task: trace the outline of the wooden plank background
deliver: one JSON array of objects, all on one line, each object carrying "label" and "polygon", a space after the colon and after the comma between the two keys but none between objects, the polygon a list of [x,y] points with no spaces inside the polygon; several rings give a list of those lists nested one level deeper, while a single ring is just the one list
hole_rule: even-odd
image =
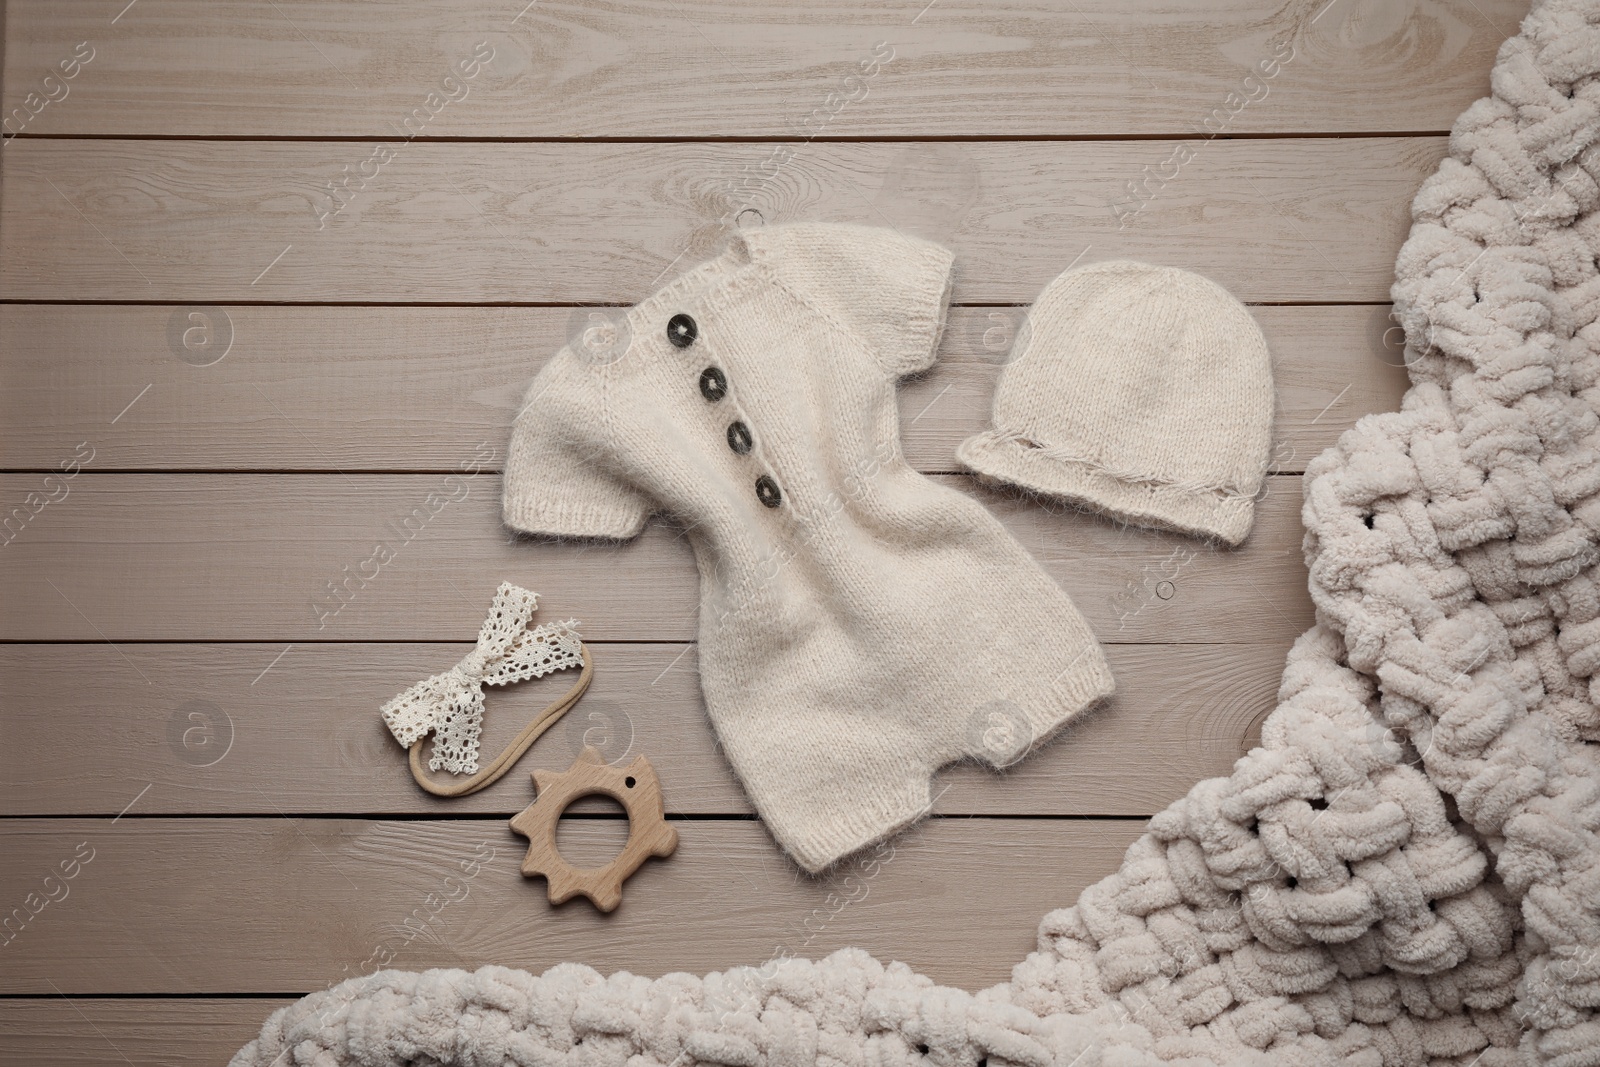
[{"label": "wooden plank background", "polygon": [[[1395,408],[1407,383],[1387,292],[1413,193],[1444,153],[1450,122],[1486,89],[1493,54],[1527,9],[1525,0],[1009,0],[990,4],[737,0],[364,0],[4,0],[0,5],[0,619],[0,918],[0,1061],[50,1065],[221,1063],[288,1000],[376,966],[548,966],[567,959],[645,974],[707,970],[854,944],[969,990],[1006,980],[1044,914],[1112,870],[1148,816],[1245,752],[1274,703],[1284,653],[1312,619],[1301,542],[1300,473],[1362,415]],[[934,816],[901,838],[864,897],[838,907],[843,872],[807,879],[774,848],[719,752],[697,688],[694,564],[680,528],[660,520],[626,546],[510,537],[497,513],[508,423],[537,367],[600,306],[625,306],[717,249],[731,227],[800,218],[877,223],[945,241],[958,252],[957,288],[939,365],[900,392],[906,454],[919,469],[983,499],[1073,597],[1109,649],[1119,694],[1005,773],[963,764],[940,773]],[[953,462],[956,444],[987,423],[991,391],[1027,303],[1064,266],[1122,256],[1201,270],[1251,303],[1273,350],[1278,400],[1273,471],[1248,543],[1225,552],[975,485]],[[380,702],[464,654],[501,579],[537,588],[546,618],[581,618],[599,667],[592,691],[504,783],[453,803],[417,791],[375,713]],[[530,799],[525,769],[566,764],[583,743],[654,759],[683,845],[672,859],[647,863],[610,917],[579,901],[551,910],[504,821]],[[342,607],[325,593],[401,517],[466,466],[465,489]],[[623,840],[618,808],[591,798],[562,819],[562,844],[577,861],[599,862]],[[486,745],[500,744],[567,682],[559,676],[492,694]],[[453,64],[491,53],[470,78],[446,84]],[[780,147],[794,156],[767,179],[761,166]],[[394,157],[352,178],[383,144]]]},{"label": "wooden plank background", "polygon": [[[22,141],[9,148],[7,187],[0,222],[0,283],[18,300],[48,300],[66,292],[97,301],[281,301],[359,303],[629,303],[647,294],[653,280],[715,252],[719,220],[743,203],[724,188],[771,153],[768,145],[562,143],[410,144],[319,231],[320,188],[373,151],[365,142]],[[1411,195],[1444,154],[1444,139],[1431,137],[1229,140],[1208,145],[1125,226],[1110,209],[1129,181],[1172,155],[1173,142],[1028,141],[807,144],[753,200],[762,218],[817,217],[879,225],[948,240],[958,254],[954,301],[1023,304],[1074,258],[1130,258],[1202,268],[1245,301],[1372,302],[1386,299]],[[628,238],[620,243],[596,232],[597,211]],[[900,182],[917,186],[905,199],[895,194]]]},{"label": "wooden plank background", "polygon": [[836,90],[881,40],[893,48],[879,88],[854,101],[833,135],[868,138],[1189,135],[1213,101],[1234,90],[1276,33],[1294,35],[1293,77],[1271,87],[1272,106],[1240,115],[1234,132],[1356,133],[1443,130],[1480,94],[1496,49],[1527,9],[1513,0],[1452,3],[1369,2],[1264,4],[1256,0],[1174,3],[1169,0],[1003,0],[986,4],[752,0],[632,0],[601,6],[553,2],[371,0],[139,1],[138,15],[108,21],[123,5],[92,0],[29,0],[10,4],[4,89],[8,103],[83,39],[96,48],[92,78],[72,87],[74,105],[40,115],[38,132],[66,135],[296,137],[381,137],[482,40],[496,50],[491,68],[425,136],[471,138],[792,137],[828,91]]}]

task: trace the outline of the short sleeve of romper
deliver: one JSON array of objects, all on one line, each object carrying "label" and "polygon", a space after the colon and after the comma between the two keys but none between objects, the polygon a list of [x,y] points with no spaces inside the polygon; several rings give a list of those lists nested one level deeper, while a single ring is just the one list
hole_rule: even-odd
[{"label": "short sleeve of romper", "polygon": [[954,253],[938,244],[889,229],[861,225],[792,225],[764,233],[756,231],[749,240],[773,254],[785,283],[838,325],[863,339],[876,355],[885,374],[893,378],[928,370],[935,361],[951,287]]},{"label": "short sleeve of romper", "polygon": [[592,375],[583,375],[575,357],[565,349],[557,353],[535,378],[522,402],[522,414],[514,423],[504,477],[503,517],[508,525],[523,532],[570,537],[627,539],[640,534],[653,509],[649,498],[607,468],[605,455],[596,436],[607,423],[601,387]]}]

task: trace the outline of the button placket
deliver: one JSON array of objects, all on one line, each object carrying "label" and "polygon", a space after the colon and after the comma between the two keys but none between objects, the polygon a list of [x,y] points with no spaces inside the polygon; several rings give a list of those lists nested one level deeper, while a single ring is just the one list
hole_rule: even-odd
[{"label": "button placket", "polygon": [[[703,367],[698,377],[698,388],[704,399],[711,403],[719,403],[728,397],[730,391],[727,375],[716,364]],[[735,400],[733,406],[737,416],[726,428],[725,435],[728,446],[738,456],[749,456],[755,448],[754,435]],[[688,313],[678,312],[669,319],[666,328],[666,336],[672,346],[681,350],[693,346],[699,335],[699,326]],[[755,478],[754,487],[756,498],[765,508],[774,509],[781,506],[783,495],[777,481],[769,474],[764,473]]]}]

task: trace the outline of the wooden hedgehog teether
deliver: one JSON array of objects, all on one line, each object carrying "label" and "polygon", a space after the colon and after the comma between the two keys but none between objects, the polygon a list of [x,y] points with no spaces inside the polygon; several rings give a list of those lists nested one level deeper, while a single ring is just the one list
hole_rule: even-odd
[{"label": "wooden hedgehog teether", "polygon": [[[595,748],[587,746],[566,772],[533,771],[537,796],[535,802],[510,820],[511,829],[531,840],[520,870],[525,877],[542,876],[547,879],[549,903],[558,905],[581,893],[603,912],[612,912],[621,901],[622,885],[650,856],[668,857],[677,847],[678,832],[665,822],[662,794],[656,773],[646,757],[638,756],[624,770],[607,764]],[[564,810],[579,797],[598,794],[612,797],[624,807],[631,825],[628,840],[621,852],[605,866],[592,869],[573,868],[560,854],[556,844],[557,821]]]}]

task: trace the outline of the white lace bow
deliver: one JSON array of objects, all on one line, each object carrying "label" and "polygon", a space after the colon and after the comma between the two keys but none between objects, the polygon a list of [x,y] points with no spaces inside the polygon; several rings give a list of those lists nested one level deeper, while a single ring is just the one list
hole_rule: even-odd
[{"label": "white lace bow", "polygon": [[484,703],[483,685],[505,685],[582,664],[582,645],[577,620],[526,628],[537,607],[537,594],[507,582],[500,585],[473,651],[456,666],[416,684],[381,707],[383,718],[396,739],[407,748],[432,731],[435,745],[429,763],[430,769],[462,773],[476,773]]}]

